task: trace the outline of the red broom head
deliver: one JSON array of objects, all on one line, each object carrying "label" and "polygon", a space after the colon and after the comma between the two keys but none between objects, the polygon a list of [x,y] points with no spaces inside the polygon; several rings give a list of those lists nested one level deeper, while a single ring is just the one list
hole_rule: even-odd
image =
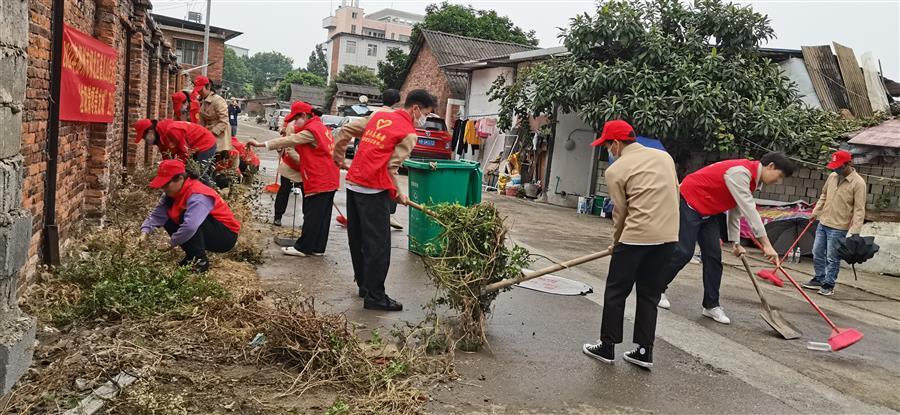
[{"label": "red broom head", "polygon": [[757,272],[757,276],[761,279],[770,281],[773,284],[778,287],[783,287],[784,283],[782,279],[776,275],[774,270],[770,270],[766,269],[767,270],[761,270]]}]

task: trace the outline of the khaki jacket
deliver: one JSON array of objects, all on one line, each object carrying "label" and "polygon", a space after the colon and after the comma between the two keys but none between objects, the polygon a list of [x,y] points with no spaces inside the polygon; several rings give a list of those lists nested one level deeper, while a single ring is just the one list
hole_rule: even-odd
[{"label": "khaki jacket", "polygon": [[225,99],[216,94],[210,94],[201,103],[199,115],[199,124],[209,130],[217,139],[217,152],[232,150],[231,139],[232,136],[228,113],[228,105]]},{"label": "khaki jacket", "polygon": [[818,202],[815,207],[812,214],[817,217],[822,224],[833,229],[848,230],[848,234],[859,234],[864,223],[867,188],[865,180],[855,171],[842,180],[837,173],[832,173],[826,181]]},{"label": "khaki jacket", "polygon": [[678,181],[674,161],[667,152],[645,147],[638,143],[632,143],[624,148],[622,154],[605,172],[609,194],[614,204],[613,218],[614,224],[614,244],[618,243],[642,245],[659,244],[678,241],[680,219]]}]

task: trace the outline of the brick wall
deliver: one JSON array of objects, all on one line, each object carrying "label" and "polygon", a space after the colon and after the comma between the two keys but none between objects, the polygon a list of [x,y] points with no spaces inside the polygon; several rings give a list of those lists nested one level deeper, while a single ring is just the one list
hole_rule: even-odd
[{"label": "brick wall", "polygon": [[405,98],[406,94],[410,91],[416,89],[425,89],[437,97],[437,108],[433,109],[436,114],[445,114],[447,101],[452,95],[449,85],[443,71],[439,68],[437,60],[426,43],[419,52],[416,60],[413,64],[405,80],[401,89],[401,96]]},{"label": "brick wall", "polygon": [[[117,52],[116,98],[113,121],[108,123],[61,122],[59,132],[56,221],[59,226],[61,242],[70,238],[73,227],[83,218],[99,218],[105,209],[111,175],[122,172],[123,142],[128,131],[128,167],[145,165],[152,160],[152,154],[148,157],[144,143],[134,145],[132,125],[139,119],[164,113],[169,109],[168,97],[172,92],[172,52],[148,14],[149,0],[84,0],[77,2],[67,2],[64,19],[67,24],[113,47]],[[51,0],[29,0],[29,16],[27,88],[23,117],[22,147],[25,169],[25,177],[22,190],[23,204],[34,216],[29,254],[29,272],[41,261],[40,250],[44,224],[44,197],[47,167],[46,157],[50,78]],[[130,107],[126,120],[125,107],[125,83],[130,87],[128,99]],[[131,67],[131,79],[125,79],[126,65]],[[132,47],[132,55],[126,56],[128,41]],[[133,36],[127,38],[130,27]],[[155,62],[149,57],[156,54]]]},{"label": "brick wall", "polygon": [[[867,182],[867,220],[883,220],[900,216],[900,168],[875,165],[857,166],[857,170]],[[811,203],[816,203],[830,171],[823,169],[812,169],[803,167],[797,170],[792,177],[784,179],[782,183],[774,186],[765,186],[756,193],[756,198],[787,202],[802,200]],[[735,154],[728,154],[702,153],[698,152],[691,155],[691,159],[679,166],[679,171],[687,173],[721,160],[740,157]],[[601,161],[598,165],[599,172],[596,188],[597,194],[608,195],[604,173],[609,163]]]}]

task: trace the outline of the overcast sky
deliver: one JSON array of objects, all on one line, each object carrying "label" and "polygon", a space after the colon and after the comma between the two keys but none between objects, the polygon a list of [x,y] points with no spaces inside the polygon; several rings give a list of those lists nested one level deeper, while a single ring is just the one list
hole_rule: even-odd
[{"label": "overcast sky", "polygon": [[[825,45],[835,41],[852,48],[858,56],[870,50],[881,61],[885,76],[900,81],[900,0],[805,1],[801,0],[740,1],[751,5],[758,11],[768,14],[777,37],[766,46],[797,49],[802,45]],[[295,66],[305,66],[308,56],[317,43],[325,41],[327,31],[322,28],[322,19],[331,14],[341,0],[212,0],[211,25],[244,32],[229,43],[250,49],[251,54],[263,51],[278,51],[293,58]],[[494,9],[500,14],[509,16],[514,23],[526,30],[535,30],[542,47],[558,46],[558,28],[567,25],[570,18],[580,13],[594,10],[594,0],[475,0],[471,1],[450,1],[454,3],[469,4],[481,9]],[[183,1],[152,0],[156,13],[185,19],[188,10],[205,13],[205,0]],[[370,13],[387,7],[424,14],[425,6],[433,1],[400,0],[394,1],[360,0],[360,6]]]}]

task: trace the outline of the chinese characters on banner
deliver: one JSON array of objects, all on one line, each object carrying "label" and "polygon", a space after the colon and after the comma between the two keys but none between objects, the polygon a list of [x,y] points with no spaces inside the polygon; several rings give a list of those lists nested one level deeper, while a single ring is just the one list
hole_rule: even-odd
[{"label": "chinese characters on banner", "polygon": [[97,40],[66,25],[63,32],[63,56],[60,104],[60,120],[106,123],[113,121],[115,102],[117,57],[115,49]]}]

